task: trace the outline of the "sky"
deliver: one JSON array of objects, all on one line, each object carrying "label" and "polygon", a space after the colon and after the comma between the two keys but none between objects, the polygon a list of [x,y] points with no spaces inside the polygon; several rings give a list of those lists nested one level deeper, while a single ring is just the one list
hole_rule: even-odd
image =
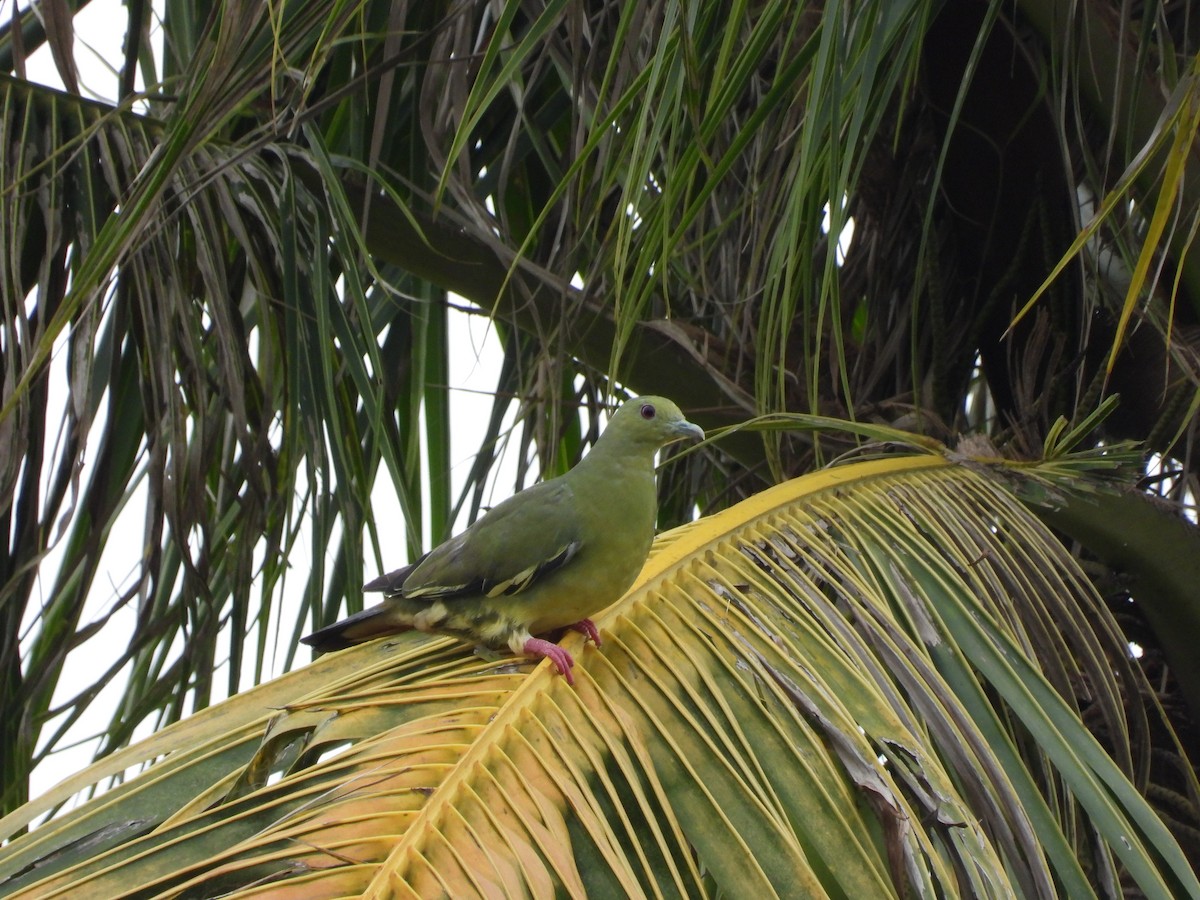
[{"label": "sky", "polygon": [[[491,413],[492,395],[504,354],[487,318],[458,311],[452,305],[449,323],[452,455],[454,483],[452,496],[457,496],[467,475]],[[75,16],[75,57],[82,93],[90,98],[114,102],[117,90],[117,67],[121,58],[127,13],[122,0],[94,0]],[[144,495],[128,505],[107,548],[83,617],[85,622],[103,614],[133,576],[143,540]],[[38,794],[89,763],[97,742],[88,736],[104,730],[123,692],[124,678],[117,678],[99,695],[63,745],[76,745],[54,755],[35,772],[31,792]],[[134,610],[128,606],[85,646],[96,650],[73,655],[54,699],[58,703],[89,683],[98,667],[106,665],[104,648],[113,648],[110,660],[126,645],[133,626]],[[390,557],[384,547],[384,565],[390,569],[407,563],[403,519],[398,501],[385,469],[372,498],[379,535],[395,535],[395,551]],[[27,60],[28,79],[62,89],[63,85],[47,46],[40,49]],[[502,457],[492,476],[497,493],[484,501],[493,505],[507,495],[515,480],[517,461],[512,452]],[[311,566],[311,535],[303,530],[288,565],[301,574]],[[283,611],[275,622],[295,622],[294,610],[305,578],[291,579],[291,590],[284,586]],[[61,554],[52,552],[42,566],[40,589],[50,590]],[[155,0],[151,40],[161,54],[161,30],[157,24],[163,0]],[[65,384],[65,362],[59,353],[52,365],[58,368],[52,383]],[[851,219],[839,239],[839,256],[843,254],[854,233]],[[278,660],[268,660],[267,679],[282,672],[282,652]],[[61,388],[55,401],[52,387],[52,404],[66,402]],[[137,736],[147,736],[153,728],[146,723]],[[213,684],[224,685],[227,679],[218,672]],[[0,0],[0,14],[12,8]],[[331,541],[329,564],[338,543]],[[468,306],[462,298],[452,298],[456,305]],[[300,650],[299,661],[307,659],[307,649]],[[273,634],[267,644],[279,645]],[[826,230],[829,226],[829,210],[826,206]]]},{"label": "sky", "polygon": [[[451,410],[455,497],[465,481],[491,412],[492,396],[502,358],[501,348],[487,318],[451,309],[449,323]],[[117,89],[116,62],[120,59],[127,12],[120,0],[96,0],[76,15],[75,55],[81,90],[86,97],[113,102]],[[97,741],[89,736],[104,730],[122,694],[124,678],[118,678],[93,701],[87,713],[73,728],[63,750],[54,754],[34,773],[31,793],[34,797],[90,763]],[[108,545],[83,620],[103,614],[133,573],[143,540],[144,492],[140,501],[129,503]],[[56,703],[74,695],[127,644],[135,612],[129,607],[86,645],[87,652],[73,654],[54,698]],[[404,535],[404,527],[394,490],[384,470],[373,500],[380,535]],[[63,85],[48,48],[42,47],[28,59],[26,73],[30,80],[61,89]],[[309,535],[303,533],[289,562],[294,570],[303,572],[311,564]],[[515,481],[516,459],[510,454],[499,467],[492,482],[504,490]],[[41,567],[39,589],[49,591],[62,553],[51,552]],[[403,539],[395,540],[395,553],[389,558],[385,547],[385,565],[397,567],[407,562]],[[287,607],[297,605],[303,578],[293,579],[293,597],[285,592],[283,621],[287,622]],[[65,360],[58,354],[52,364],[52,384],[64,384]],[[51,396],[50,421],[66,399],[61,389]],[[281,673],[282,658],[267,672],[267,678]],[[156,25],[151,30],[152,39],[161,48],[161,35]],[[11,5],[2,3],[0,13],[11,12]],[[145,737],[152,729],[148,724],[138,734]],[[85,458],[84,482],[90,476]],[[298,657],[301,662],[307,658],[305,648]],[[162,3],[155,2],[156,20]],[[104,648],[113,648],[108,661]],[[336,545],[330,547],[330,564]]]}]

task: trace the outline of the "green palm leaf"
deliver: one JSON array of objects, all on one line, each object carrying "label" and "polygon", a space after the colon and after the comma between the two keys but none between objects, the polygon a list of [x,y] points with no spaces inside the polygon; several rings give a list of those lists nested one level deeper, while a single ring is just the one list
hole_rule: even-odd
[{"label": "green palm leaf", "polygon": [[[572,689],[547,666],[476,657],[451,640],[410,634],[341,652],[194,716],[111,758],[2,824],[12,835],[49,804],[138,763],[155,761],[146,771],[12,843],[3,859],[4,887],[16,896],[219,893],[294,890],[310,897],[376,891],[463,896],[516,893],[808,896],[1087,895],[1128,877],[1149,897],[1200,896],[1200,883],[1144,797],[1144,717],[1159,718],[1105,608],[1063,547],[987,472],[925,456],[853,464],[789,482],[661,537],[634,590],[598,618],[605,643],[597,650],[576,640],[578,686]],[[1084,724],[1081,703],[1112,744],[1111,755]]]}]

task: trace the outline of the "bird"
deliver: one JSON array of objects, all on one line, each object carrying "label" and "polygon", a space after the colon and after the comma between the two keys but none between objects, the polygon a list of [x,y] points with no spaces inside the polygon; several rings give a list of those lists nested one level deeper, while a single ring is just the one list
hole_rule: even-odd
[{"label": "bird", "polygon": [[599,647],[602,639],[591,617],[621,597],[639,574],[653,542],[657,510],[654,460],[659,448],[681,441],[704,440],[704,430],[687,420],[676,403],[663,397],[645,396],[626,401],[618,408],[589,452],[566,474],[533,485],[493,507],[462,532],[433,549],[413,563],[364,584],[363,592],[384,592],[384,601],[300,639],[318,652],[330,652],[382,636],[413,629],[444,634],[495,650],[508,649],[516,655],[548,659],[571,686],[574,660],[564,648],[539,636],[567,627],[580,632]]}]

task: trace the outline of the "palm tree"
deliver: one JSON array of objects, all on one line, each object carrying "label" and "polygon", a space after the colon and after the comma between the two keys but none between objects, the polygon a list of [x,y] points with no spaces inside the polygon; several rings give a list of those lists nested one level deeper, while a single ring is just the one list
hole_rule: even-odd
[{"label": "palm tree", "polygon": [[[23,81],[22,53],[48,39],[68,74],[67,3],[49,3],[48,29],[27,13],[2,33],[3,339],[0,750],[10,837],[67,798],[167,753],[149,772],[14,841],[0,857],[7,888],[220,892],[294,878],[324,893],[398,878],[419,893],[526,887],[683,893],[806,884],[812,892],[1197,894],[1195,735],[1200,548],[1194,523],[1199,278],[1190,246],[1200,216],[1187,172],[1200,116],[1194,19],[1187,4],[1087,2],[643,3],[225,3],[210,14],[168,3],[161,73],[148,50],[149,5],[131,0],[121,102],[115,109]],[[499,448],[509,438],[546,474],[583,453],[608,396],[630,391],[670,394],[719,440],[663,470],[663,525],[727,510],[664,537],[637,590],[610,611],[604,652],[586,655],[580,693],[433,639],[405,639],[333,656],[208,709],[212,700],[262,678],[279,644],[290,668],[297,635],[362,602],[355,586],[399,550],[373,527],[371,495],[382,469],[399,496],[411,555],[481,509]],[[491,318],[504,349],[490,422],[464,491],[451,492],[447,323],[454,294]],[[30,770],[65,741],[95,696],[117,676],[127,681],[93,770],[27,805]],[[96,578],[117,519],[140,485],[148,498],[136,577],[115,592]],[[132,619],[128,648],[75,697],[55,698],[62,671]],[[315,551],[298,616],[278,604],[304,520]],[[846,454],[883,458],[789,482]],[[39,582],[39,565],[57,541],[64,562]],[[124,750],[141,723],[170,727]],[[153,91],[133,93],[135,68]]]}]

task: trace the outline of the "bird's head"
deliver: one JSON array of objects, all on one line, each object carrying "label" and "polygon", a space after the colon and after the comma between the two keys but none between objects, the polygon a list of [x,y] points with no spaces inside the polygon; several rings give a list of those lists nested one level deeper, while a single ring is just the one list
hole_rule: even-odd
[{"label": "bird's head", "polygon": [[666,398],[655,396],[644,396],[629,400],[616,411],[605,430],[605,437],[611,435],[628,444],[653,450],[683,440],[695,441],[704,439],[704,431],[686,419],[677,405]]}]

